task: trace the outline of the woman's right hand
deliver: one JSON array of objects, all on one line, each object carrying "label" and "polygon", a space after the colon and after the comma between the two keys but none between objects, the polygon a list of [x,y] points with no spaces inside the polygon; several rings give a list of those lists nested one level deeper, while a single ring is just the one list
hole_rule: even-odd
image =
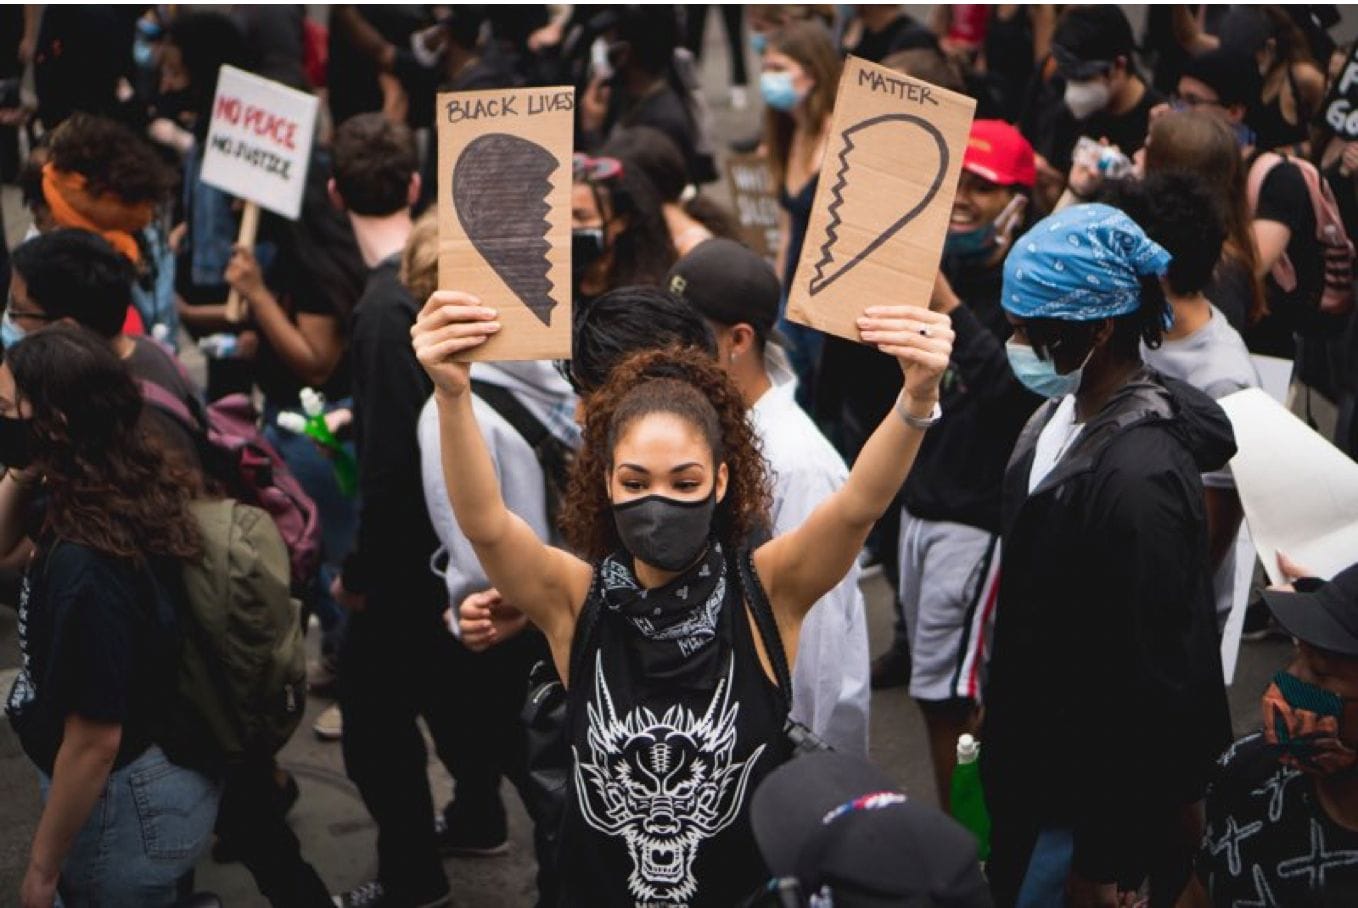
[{"label": "woman's right hand", "polygon": [[482,306],[478,297],[458,291],[435,291],[429,298],[411,330],[413,345],[417,358],[432,380],[438,393],[448,397],[461,397],[470,387],[470,363],[452,359],[456,355],[481,345],[501,329],[496,310]]}]

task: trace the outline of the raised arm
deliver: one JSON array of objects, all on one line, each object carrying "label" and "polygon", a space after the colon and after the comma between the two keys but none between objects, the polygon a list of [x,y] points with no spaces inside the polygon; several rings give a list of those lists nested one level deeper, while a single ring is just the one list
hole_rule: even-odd
[{"label": "raised arm", "polygon": [[593,573],[587,563],[541,541],[529,525],[505,506],[493,463],[473,414],[468,363],[453,361],[452,356],[479,346],[501,329],[495,310],[483,307],[475,296],[454,291],[437,291],[430,297],[411,331],[417,357],[435,384],[435,399],[439,417],[442,464],[448,496],[460,528],[472,545],[492,585],[519,608],[557,645],[570,639],[576,613],[583,602]]},{"label": "raised arm", "polygon": [[925,430],[909,425],[905,417],[927,420],[938,401],[938,383],[950,360],[953,336],[948,316],[918,307],[870,307],[859,321],[861,340],[898,359],[906,376],[898,403],[865,444],[844,485],[814,510],[800,526],[764,544],[754,554],[754,564],[782,626],[797,626],[810,607],[838,583],[850,569],[875,522],[883,515],[910,471]]}]

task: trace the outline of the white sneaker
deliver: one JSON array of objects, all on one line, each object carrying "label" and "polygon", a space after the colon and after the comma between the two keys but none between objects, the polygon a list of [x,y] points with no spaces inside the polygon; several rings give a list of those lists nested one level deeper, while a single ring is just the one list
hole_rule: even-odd
[{"label": "white sneaker", "polygon": [[735,110],[743,110],[747,108],[748,104],[747,90],[745,86],[732,86],[730,90],[730,101],[731,107]]},{"label": "white sneaker", "polygon": [[327,741],[337,741],[341,739],[343,730],[342,714],[338,703],[331,705],[320,714],[313,725],[313,731],[319,739]]}]

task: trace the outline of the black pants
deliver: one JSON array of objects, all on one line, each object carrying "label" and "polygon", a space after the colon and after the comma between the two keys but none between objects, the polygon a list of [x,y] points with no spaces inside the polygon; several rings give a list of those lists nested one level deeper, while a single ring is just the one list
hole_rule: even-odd
[{"label": "black pants", "polygon": [[453,669],[460,648],[431,606],[409,602],[370,602],[368,611],[352,615],[340,651],[340,702],[343,715],[342,746],[346,769],[378,827],[378,876],[392,905],[416,904],[440,897],[450,890],[437,849],[433,827],[434,807],[427,775],[427,748],[417,720],[424,717],[441,760],[451,768],[456,766],[456,717],[449,697],[457,677]]},{"label": "black pants", "polygon": [[[744,6],[740,4],[725,4],[720,7],[726,34],[730,59],[732,86],[745,86],[748,80],[745,61]],[[701,59],[709,4],[692,4],[685,7],[685,45],[693,54],[696,59]]]},{"label": "black pants", "polygon": [[533,810],[533,799],[524,789],[526,782],[526,751],[521,715],[528,690],[528,675],[535,662],[551,657],[544,636],[532,629],[479,654],[457,645],[458,654],[453,662],[455,677],[452,708],[457,726],[464,731],[446,761],[456,781],[455,799],[443,810],[450,826],[477,824],[502,829],[505,822],[503,805],[499,794],[501,779],[506,777],[521,793],[535,824],[535,849],[538,865],[539,905],[555,905],[556,895],[555,849],[553,831],[543,827]]},{"label": "black pants", "polygon": [[329,908],[332,904],[328,891],[312,866],[303,859],[298,839],[286,820],[281,796],[274,778],[275,762],[268,758],[251,760],[231,770],[226,777],[215,830],[230,846],[253,876],[260,891],[274,908]]}]

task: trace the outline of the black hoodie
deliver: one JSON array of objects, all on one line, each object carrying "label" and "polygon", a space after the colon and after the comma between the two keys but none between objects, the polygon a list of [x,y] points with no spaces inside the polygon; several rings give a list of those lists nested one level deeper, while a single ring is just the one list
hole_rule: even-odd
[{"label": "black hoodie", "polygon": [[1143,368],[1090,420],[1069,451],[1029,495],[1028,485],[1037,439],[1059,405],[1055,400],[1038,409],[1020,436],[1006,471],[1003,495],[1003,571],[985,700],[982,764],[986,795],[996,821],[1032,833],[1040,826],[1069,826],[1075,831],[1074,869],[1088,880],[1108,881],[1145,871],[1137,853],[1147,836],[1131,832],[1202,796],[1213,759],[1231,740],[1209,571],[1202,473],[1218,469],[1236,452],[1232,429],[1223,411],[1207,395]]}]

